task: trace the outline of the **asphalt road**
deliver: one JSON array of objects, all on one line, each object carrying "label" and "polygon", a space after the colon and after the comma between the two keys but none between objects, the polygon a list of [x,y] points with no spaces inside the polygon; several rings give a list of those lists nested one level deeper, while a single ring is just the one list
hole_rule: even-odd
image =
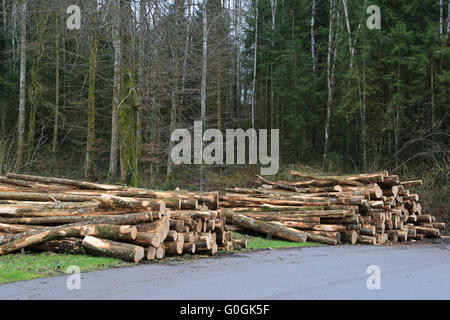
[{"label": "asphalt road", "polygon": [[[67,276],[0,285],[0,299],[251,299],[450,299],[450,244],[427,244],[388,247],[368,246],[311,247],[260,251],[249,253],[239,253],[211,258],[206,258],[139,265],[134,267],[92,272],[81,275],[81,289],[67,290]],[[372,274],[367,274],[367,268],[373,264],[380,267],[380,289],[367,289],[367,280]]]}]

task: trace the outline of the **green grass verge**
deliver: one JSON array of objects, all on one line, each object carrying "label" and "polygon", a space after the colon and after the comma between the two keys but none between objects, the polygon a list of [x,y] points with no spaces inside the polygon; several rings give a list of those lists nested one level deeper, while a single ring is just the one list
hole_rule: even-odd
[{"label": "green grass verge", "polygon": [[243,239],[247,240],[247,246],[248,244],[247,250],[264,249],[270,248],[274,249],[279,248],[293,247],[312,246],[317,246],[324,245],[317,243],[311,242],[299,243],[277,239],[273,239],[270,237],[262,237],[258,234],[243,232],[239,232],[233,231],[233,239]]},{"label": "green grass verge", "polygon": [[[48,252],[38,253],[31,253],[25,252],[0,256],[0,284],[48,277],[65,275],[68,267],[74,265],[80,267],[81,272],[100,270],[135,265],[118,259],[102,257],[96,257],[84,255],[58,254]],[[308,242],[302,243],[298,243],[265,237],[255,233],[247,232],[233,232],[233,239],[246,239],[248,242],[248,248],[243,250],[269,249],[308,246],[317,246],[322,244]],[[173,259],[182,259],[179,255]]]},{"label": "green grass verge", "polygon": [[131,265],[131,264],[118,259],[101,257],[94,257],[82,255],[61,254],[47,253],[18,253],[16,254],[10,254],[0,257],[0,284],[11,282],[27,280],[55,276],[64,275],[69,266],[74,265],[80,267],[81,272],[91,271]]}]

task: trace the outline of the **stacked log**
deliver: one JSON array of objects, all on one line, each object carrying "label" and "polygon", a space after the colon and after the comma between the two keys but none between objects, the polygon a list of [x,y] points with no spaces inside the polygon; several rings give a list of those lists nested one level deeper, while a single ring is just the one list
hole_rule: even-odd
[{"label": "stacked log", "polygon": [[5,177],[0,177],[0,255],[14,252],[23,249],[89,254],[115,257],[134,262],[164,258],[171,255],[194,254],[215,254],[220,249],[226,251],[247,247],[247,241],[233,239],[232,230],[241,228],[295,242],[318,242],[331,245],[342,243],[381,244],[388,242],[420,241],[424,238],[437,238],[445,225],[428,214],[423,214],[418,195],[408,189],[422,185],[422,180],[401,181],[397,175],[390,175],[386,172],[339,177],[335,176],[319,176],[291,171],[297,182],[271,181],[258,175],[255,188],[238,187],[227,189],[220,197],[218,192],[159,191],[75,180],[17,174],[9,174]]},{"label": "stacked log", "polygon": [[220,247],[229,250],[233,247],[231,232],[224,231],[225,223],[219,211],[218,192],[194,192],[173,191],[167,192],[113,185],[101,184],[75,180],[17,174],[9,174],[5,177],[0,177],[0,255],[14,252],[26,248],[32,250],[88,254],[114,257],[137,263],[144,259],[150,260],[163,258],[167,255],[176,255],[184,253],[205,253],[214,255]]},{"label": "stacked log", "polygon": [[299,238],[294,240],[286,230],[277,234],[276,227],[282,226],[299,231],[310,241],[334,245],[339,243],[382,244],[389,242],[421,240],[425,237],[436,238],[440,236],[440,229],[445,229],[445,224],[436,222],[433,216],[423,214],[418,195],[410,192],[407,188],[423,185],[421,180],[407,181],[402,182],[398,175],[390,175],[386,172],[348,176],[319,176],[302,173],[292,170],[291,174],[302,181],[289,182],[281,181],[274,182],[257,175],[257,188],[228,188],[226,194],[220,197],[220,206],[228,208],[227,222],[247,229],[265,234],[271,233],[284,239],[302,242]]}]

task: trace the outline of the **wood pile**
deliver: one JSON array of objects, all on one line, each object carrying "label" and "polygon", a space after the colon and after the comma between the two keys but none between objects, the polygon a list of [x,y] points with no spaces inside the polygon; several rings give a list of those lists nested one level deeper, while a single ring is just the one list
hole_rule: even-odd
[{"label": "wood pile", "polygon": [[246,246],[241,242],[232,243],[231,231],[225,231],[225,218],[218,209],[218,192],[155,191],[144,189],[94,183],[74,180],[18,174],[9,174],[5,177],[0,177],[0,255],[6,254],[24,249],[72,253],[80,253],[120,258],[129,261],[138,262],[145,258],[149,260],[160,259],[166,256],[199,253],[214,255],[219,248],[230,249],[234,246]]},{"label": "wood pile", "polygon": [[421,240],[425,237],[432,238],[440,238],[440,229],[445,229],[445,224],[436,222],[434,216],[423,214],[418,195],[410,192],[409,188],[422,185],[422,180],[401,182],[398,175],[390,175],[386,172],[341,177],[333,176],[318,176],[302,173],[292,170],[290,174],[300,179],[296,182],[270,181],[257,175],[258,188],[226,188],[227,194],[220,197],[220,206],[230,208],[226,213],[228,223],[265,234],[272,234],[284,239],[299,242],[311,241],[335,245],[339,243],[382,244],[386,242],[401,242]]},{"label": "wood pile", "polygon": [[9,173],[0,179],[0,255],[11,253],[24,249],[46,251],[89,254],[115,257],[130,261],[161,259],[166,256],[199,253],[214,255],[220,248],[227,251],[237,248],[247,247],[247,241],[232,239],[232,230],[242,228],[296,242],[312,241],[333,245],[340,243],[381,244],[388,242],[404,242],[439,237],[446,224],[435,221],[433,216],[424,214],[417,194],[411,193],[408,189],[422,184],[421,180],[401,182],[397,175],[390,175],[386,172],[341,177],[333,176],[315,176],[292,171],[292,175],[300,179],[295,182],[274,182],[257,175],[257,188],[231,188],[219,196],[218,192],[159,191],[115,185],[100,184],[83,181]]}]

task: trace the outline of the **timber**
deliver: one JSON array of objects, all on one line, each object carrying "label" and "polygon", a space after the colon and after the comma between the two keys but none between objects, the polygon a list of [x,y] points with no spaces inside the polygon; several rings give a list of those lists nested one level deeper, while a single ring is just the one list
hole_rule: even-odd
[{"label": "timber", "polygon": [[86,236],[83,240],[82,245],[85,250],[91,254],[95,255],[118,258],[123,260],[137,263],[141,261],[144,256],[144,249],[143,247],[127,243],[117,242],[109,240],[102,239],[90,236]]}]

